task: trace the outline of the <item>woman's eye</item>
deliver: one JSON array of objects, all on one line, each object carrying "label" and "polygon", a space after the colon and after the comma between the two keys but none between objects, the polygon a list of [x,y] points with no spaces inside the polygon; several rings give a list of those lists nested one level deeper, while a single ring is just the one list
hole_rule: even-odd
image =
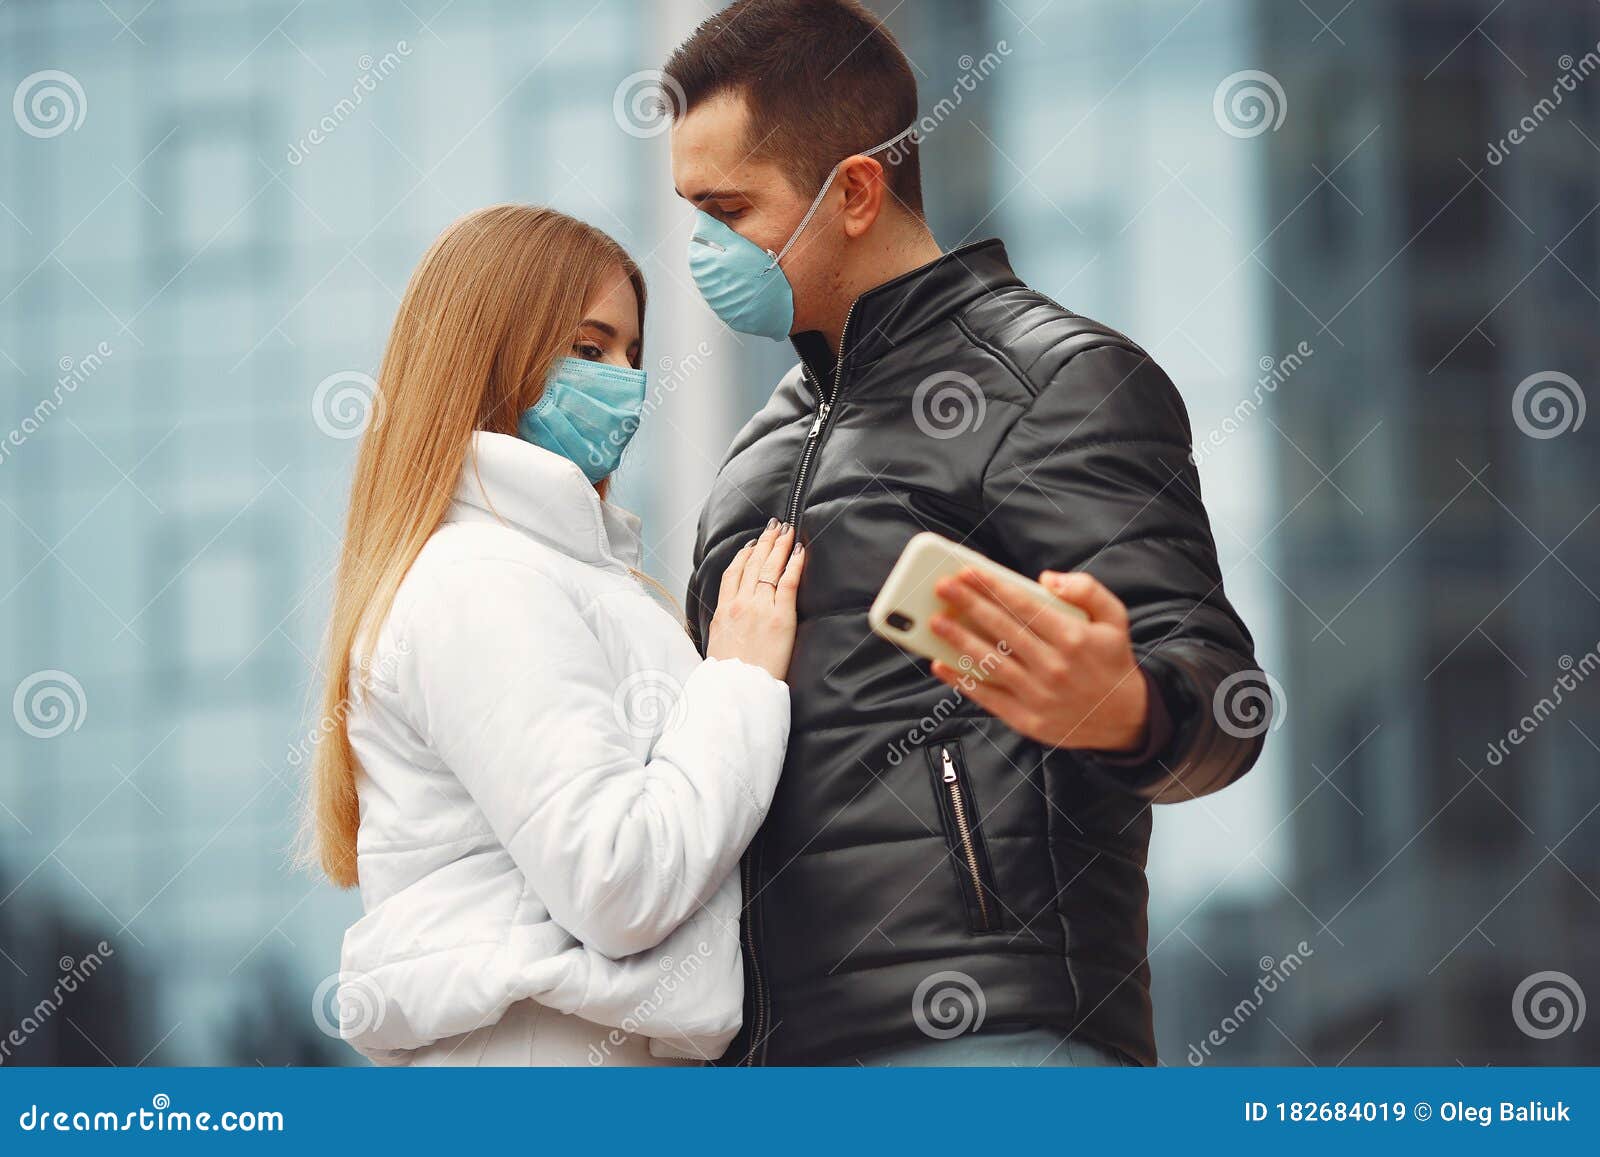
[{"label": "woman's eye", "polygon": [[604,356],[604,351],[594,344],[581,342],[574,345],[573,349],[574,355],[586,360],[601,360]]}]

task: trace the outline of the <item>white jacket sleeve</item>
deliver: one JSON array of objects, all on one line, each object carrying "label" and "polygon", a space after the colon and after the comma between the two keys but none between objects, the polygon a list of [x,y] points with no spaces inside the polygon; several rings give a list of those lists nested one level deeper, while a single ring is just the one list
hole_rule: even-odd
[{"label": "white jacket sleeve", "polygon": [[764,670],[736,660],[703,660],[679,687],[663,673],[645,691],[676,702],[647,762],[636,757],[628,742],[629,711],[642,688],[618,679],[574,600],[556,581],[522,562],[474,559],[452,564],[428,576],[399,626],[406,650],[396,680],[414,726],[467,789],[553,919],[589,948],[615,959],[657,946],[713,892],[733,868],[765,815],[781,770],[789,726],[788,688]]}]

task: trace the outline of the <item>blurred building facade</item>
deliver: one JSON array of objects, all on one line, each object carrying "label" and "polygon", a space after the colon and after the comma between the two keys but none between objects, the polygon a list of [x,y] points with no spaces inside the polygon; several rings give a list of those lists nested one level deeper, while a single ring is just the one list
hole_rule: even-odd
[{"label": "blurred building facade", "polygon": [[[68,72],[82,88],[83,126],[46,138],[6,121],[0,136],[0,370],[9,428],[66,379],[80,379],[0,468],[0,645],[7,694],[39,670],[69,673],[76,725],[48,738],[9,725],[0,730],[0,914],[7,916],[0,974],[0,1031],[28,1022],[17,1060],[35,1063],[347,1063],[356,1056],[330,1035],[337,1018],[324,980],[337,970],[339,938],[358,902],[291,868],[316,659],[354,440],[335,405],[313,405],[320,383],[375,371],[400,290],[427,241],[454,216],[495,200],[550,200],[618,233],[641,234],[646,156],[617,128],[610,103],[619,78],[649,54],[631,3],[598,4],[579,24],[567,6],[485,1],[444,5],[235,3],[201,0],[147,7],[19,2],[0,8],[0,54],[7,90],[44,69]],[[29,1016],[56,983],[58,958],[78,957],[104,939],[115,953],[57,1016]]]},{"label": "blurred building facade", "polygon": [[1219,1063],[1595,1064],[1600,1052],[1586,1033],[1544,1031],[1574,1020],[1600,972],[1599,688],[1584,679],[1596,667],[1599,457],[1581,410],[1600,366],[1600,115],[1600,90],[1580,78],[1600,63],[1600,15],[1591,4],[1554,2],[1489,18],[1474,5],[1409,1],[1353,8],[1330,26],[1293,5],[1258,4],[1263,67],[1281,83],[1298,131],[1279,133],[1264,178],[1271,232],[1263,254],[1284,292],[1268,296],[1273,349],[1287,354],[1305,340],[1316,352],[1273,394],[1271,415],[1282,432],[1273,484],[1281,514],[1279,573],[1296,594],[1283,621],[1283,679],[1295,724],[1287,738],[1292,861],[1282,892],[1259,905],[1227,905],[1207,914],[1197,935],[1226,971],[1193,974],[1210,992],[1182,1025],[1180,1049],[1200,1040],[1253,988],[1264,946],[1310,946],[1310,963],[1257,1009],[1248,999]]}]

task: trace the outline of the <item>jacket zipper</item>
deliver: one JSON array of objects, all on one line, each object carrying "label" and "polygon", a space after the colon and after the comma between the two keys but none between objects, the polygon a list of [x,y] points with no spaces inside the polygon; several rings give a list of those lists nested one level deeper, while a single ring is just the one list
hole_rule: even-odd
[{"label": "jacket zipper", "polygon": [[745,900],[743,916],[743,926],[745,945],[750,963],[754,996],[754,1014],[749,1049],[739,1063],[742,1066],[753,1066],[755,1057],[761,1046],[765,1029],[766,1009],[766,992],[757,952],[754,925],[754,897],[752,885],[751,852],[747,850],[742,866],[742,883]]},{"label": "jacket zipper", "polygon": [[798,526],[801,505],[806,482],[821,440],[826,422],[837,399],[842,378],[849,324],[858,302],[852,302],[841,330],[839,351],[836,359],[832,387],[826,397],[819,396],[818,408],[806,439],[789,504],[787,521],[790,526]]},{"label": "jacket zipper", "polygon": [[977,854],[976,846],[958,773],[949,746],[941,746],[940,752],[943,781],[949,797],[965,862],[978,904],[982,929],[986,931],[993,927],[986,890]]},{"label": "jacket zipper", "polygon": [[[754,998],[754,1018],[749,1049],[739,1063],[743,1066],[754,1066],[756,1054],[761,1051],[768,1013],[767,995],[759,958],[755,932],[755,905],[752,885],[751,852],[747,851],[742,863],[742,882],[745,900],[743,927],[745,949],[749,960]],[[857,304],[852,301],[841,330],[839,353],[836,360],[831,390],[825,397],[819,395],[819,405],[806,438],[788,507],[787,523],[797,528],[804,489],[827,422],[841,385],[847,333]]]}]

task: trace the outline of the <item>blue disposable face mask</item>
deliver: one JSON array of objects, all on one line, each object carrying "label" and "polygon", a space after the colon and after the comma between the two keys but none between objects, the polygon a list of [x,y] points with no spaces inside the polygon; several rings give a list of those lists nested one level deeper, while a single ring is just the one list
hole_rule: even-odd
[{"label": "blue disposable face mask", "polygon": [[[766,250],[702,210],[698,210],[689,244],[689,264],[692,277],[709,306],[725,324],[737,331],[780,341],[789,336],[794,324],[793,288],[779,263],[789,253],[817,211],[844,161],[835,164],[792,236],[778,253]],[[915,124],[889,140],[857,155],[870,156],[889,149],[916,132]]]},{"label": "blue disposable face mask", "polygon": [[519,435],[525,440],[564,457],[578,465],[593,484],[615,472],[623,451],[638,425],[646,394],[647,371],[569,357],[558,364],[539,401],[523,413],[519,422]]}]

